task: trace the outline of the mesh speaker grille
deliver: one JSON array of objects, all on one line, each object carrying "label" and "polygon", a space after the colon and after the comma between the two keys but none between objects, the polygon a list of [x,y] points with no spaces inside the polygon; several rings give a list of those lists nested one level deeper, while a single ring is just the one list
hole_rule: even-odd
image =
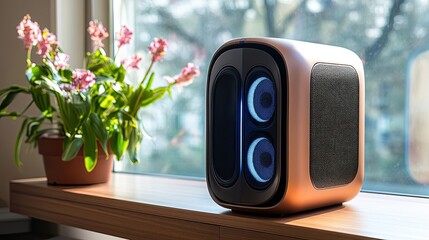
[{"label": "mesh speaker grille", "polygon": [[358,168],[359,128],[359,79],[356,71],[352,66],[317,63],[312,70],[310,88],[310,176],[314,186],[317,188],[325,188],[347,184],[353,181],[357,173]]}]

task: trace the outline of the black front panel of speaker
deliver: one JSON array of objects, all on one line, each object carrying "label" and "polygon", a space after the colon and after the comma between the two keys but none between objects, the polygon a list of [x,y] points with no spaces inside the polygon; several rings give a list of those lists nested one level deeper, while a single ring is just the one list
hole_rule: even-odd
[{"label": "black front panel of speaker", "polygon": [[287,124],[287,76],[286,65],[278,52],[270,47],[258,44],[240,44],[225,49],[214,57],[209,69],[207,100],[207,179],[210,193],[219,201],[225,203],[252,206],[273,206],[281,200],[286,190],[286,181],[287,151],[286,146]]},{"label": "black front panel of speaker", "polygon": [[326,188],[344,185],[352,182],[356,175],[358,170],[359,128],[359,80],[357,72],[353,67],[346,65],[342,65],[318,63],[313,67],[311,75],[310,92],[310,175],[313,185],[317,188]]}]

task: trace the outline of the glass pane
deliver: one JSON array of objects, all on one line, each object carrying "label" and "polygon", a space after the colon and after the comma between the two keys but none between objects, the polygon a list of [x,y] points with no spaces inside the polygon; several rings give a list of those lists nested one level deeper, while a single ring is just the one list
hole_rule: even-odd
[{"label": "glass pane", "polygon": [[344,0],[269,0],[263,1],[243,0],[165,0],[156,1],[114,0],[114,25],[116,31],[123,23],[135,30],[135,41],[130,51],[147,52],[147,46],[153,37],[164,37],[171,43],[166,60],[157,66],[158,82],[162,83],[162,75],[174,75],[189,60],[200,65],[201,75],[191,86],[180,93],[174,92],[173,100],[167,99],[146,109],[142,115],[146,130],[154,139],[144,138],[141,149],[143,162],[132,166],[125,160],[115,166],[116,171],[155,173],[205,177],[204,133],[205,85],[208,64],[214,51],[224,42],[232,38],[246,36],[270,36],[309,41],[346,47],[356,52],[362,59],[365,65],[366,85],[365,190],[421,195],[429,195],[429,152],[426,145],[429,141],[429,115],[426,77],[427,61],[424,53],[429,47],[429,26],[428,2],[423,0],[411,1],[378,0],[372,1]]}]

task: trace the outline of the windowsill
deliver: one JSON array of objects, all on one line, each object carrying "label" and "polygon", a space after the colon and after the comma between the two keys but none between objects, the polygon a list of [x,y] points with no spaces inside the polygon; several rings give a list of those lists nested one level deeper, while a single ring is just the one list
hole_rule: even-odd
[{"label": "windowsill", "polygon": [[114,173],[110,183],[89,186],[71,187],[48,186],[44,178],[15,180],[10,183],[10,209],[15,212],[48,221],[72,226],[121,237],[135,239],[149,238],[166,239],[237,239],[238,235],[242,239],[278,239],[286,237],[290,239],[338,239],[350,238],[361,239],[370,238],[393,239],[429,239],[429,199],[366,193],[361,193],[353,200],[342,205],[317,210],[282,218],[245,215],[232,212],[217,205],[210,198],[204,181],[188,180],[148,176]]}]

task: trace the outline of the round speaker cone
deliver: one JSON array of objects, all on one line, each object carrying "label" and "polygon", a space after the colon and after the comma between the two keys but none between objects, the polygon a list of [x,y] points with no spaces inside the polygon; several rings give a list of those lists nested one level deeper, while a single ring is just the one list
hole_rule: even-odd
[{"label": "round speaker cone", "polygon": [[248,98],[247,102],[249,111],[252,117],[258,122],[263,123],[269,121],[273,115],[275,110],[275,91],[273,81],[266,77],[260,77],[254,81],[251,85],[249,89]]},{"label": "round speaker cone", "polygon": [[247,155],[247,165],[250,173],[256,181],[261,183],[265,183],[271,180],[274,174],[275,159],[275,155],[274,148],[272,144],[266,137],[261,137],[254,140],[249,147]]}]

